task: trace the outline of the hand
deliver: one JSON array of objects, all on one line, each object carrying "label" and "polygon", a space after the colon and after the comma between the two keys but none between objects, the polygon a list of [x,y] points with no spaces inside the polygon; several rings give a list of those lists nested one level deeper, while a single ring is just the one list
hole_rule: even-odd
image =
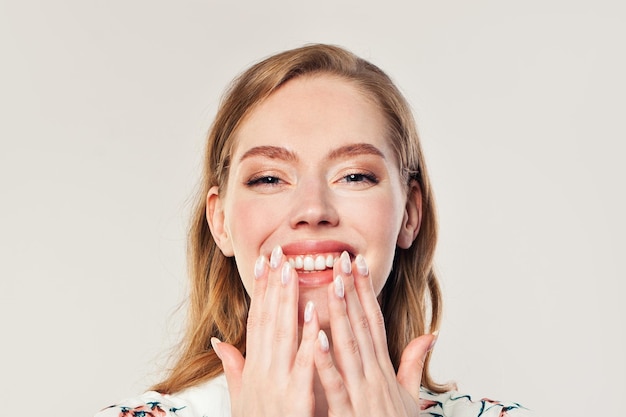
[{"label": "hand", "polygon": [[265,257],[260,257],[255,266],[255,279],[253,286],[247,328],[246,359],[234,346],[211,339],[216,352],[222,361],[230,394],[232,417],[277,416],[286,417],[290,416],[305,417],[312,416],[314,412],[313,380],[315,371],[314,354],[319,324],[312,302],[306,305],[302,339],[298,348],[298,281],[297,274],[284,259],[281,248],[277,246],[272,253],[269,268]]},{"label": "hand", "polygon": [[435,335],[424,335],[413,340],[404,350],[397,376],[390,360],[383,318],[364,258],[358,255],[353,269],[348,254],[344,252],[334,267],[335,281],[328,288],[328,299],[333,350],[331,354],[326,333],[320,330],[315,355],[315,362],[328,404],[328,417],[367,416],[419,416],[419,392],[424,359],[435,340]]}]

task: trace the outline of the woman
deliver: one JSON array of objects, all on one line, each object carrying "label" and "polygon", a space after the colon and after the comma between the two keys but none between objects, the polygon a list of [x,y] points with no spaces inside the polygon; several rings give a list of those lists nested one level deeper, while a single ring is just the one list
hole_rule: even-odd
[{"label": "woman", "polygon": [[525,410],[517,404],[503,404],[486,400],[474,402],[431,379],[428,362],[440,322],[441,295],[432,263],[438,231],[433,197],[414,122],[407,103],[383,71],[339,47],[315,44],[278,54],[255,65],[237,78],[225,96],[209,135],[204,176],[192,224],[189,249],[192,281],[187,332],[180,357],[167,378],[142,396],[105,409],[97,417],[134,415],[211,416],[289,415],[300,416],[414,416],[419,414],[452,416],[522,414]]}]

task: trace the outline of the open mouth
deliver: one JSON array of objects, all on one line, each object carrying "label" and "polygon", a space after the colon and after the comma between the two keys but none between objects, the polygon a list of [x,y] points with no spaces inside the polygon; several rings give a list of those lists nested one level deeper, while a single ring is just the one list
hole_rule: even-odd
[{"label": "open mouth", "polygon": [[287,256],[287,259],[292,268],[299,272],[306,272],[323,271],[327,269],[332,269],[335,261],[339,258],[340,254],[338,253],[329,253],[325,254],[305,255]]}]

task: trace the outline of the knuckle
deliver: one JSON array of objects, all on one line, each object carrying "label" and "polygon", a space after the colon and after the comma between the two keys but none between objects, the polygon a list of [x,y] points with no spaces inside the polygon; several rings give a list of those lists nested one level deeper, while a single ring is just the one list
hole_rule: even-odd
[{"label": "knuckle", "polygon": [[359,348],[357,340],[352,337],[345,341],[343,345],[345,351],[350,354],[358,354],[359,352]]},{"label": "knuckle", "polygon": [[318,365],[317,361],[316,364],[320,372],[325,372],[329,371],[333,369],[334,365],[331,358],[329,356],[327,359],[322,361]]},{"label": "knuckle", "polygon": [[369,327],[369,321],[367,317],[365,316],[360,316],[357,320],[357,326],[363,329],[368,329]]},{"label": "knuckle", "polygon": [[341,378],[337,375],[335,375],[328,380],[326,385],[327,385],[328,390],[332,392],[340,392],[344,390],[345,388],[344,384]]},{"label": "knuckle", "polygon": [[295,366],[299,368],[309,368],[312,362],[312,355],[311,355],[307,353],[301,353],[296,356],[294,363]]},{"label": "knuckle", "polygon": [[254,298],[257,299],[262,299],[266,289],[266,285],[259,281],[257,281],[254,286],[253,289]]},{"label": "knuckle", "polygon": [[274,340],[277,344],[278,343],[285,341],[288,337],[288,336],[287,332],[283,329],[276,329],[275,333],[274,334]]},{"label": "knuckle", "polygon": [[377,311],[371,314],[369,321],[378,327],[384,327],[385,325],[385,320],[382,311],[378,310]]},{"label": "knuckle", "polygon": [[259,316],[258,321],[258,325],[259,327],[263,327],[270,323],[272,319],[272,315],[268,312],[267,311],[263,311]]},{"label": "knuckle", "polygon": [[252,331],[258,328],[265,327],[272,319],[271,314],[266,311],[261,311],[258,316],[250,315],[247,322],[247,327],[248,331]]},{"label": "knuckle", "polygon": [[420,358],[418,361],[419,367],[421,369],[423,369],[425,365],[425,360],[424,358]]}]

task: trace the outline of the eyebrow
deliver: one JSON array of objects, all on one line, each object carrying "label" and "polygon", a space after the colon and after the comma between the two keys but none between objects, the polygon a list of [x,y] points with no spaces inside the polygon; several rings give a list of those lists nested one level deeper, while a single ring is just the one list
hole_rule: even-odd
[{"label": "eyebrow", "polygon": [[[274,159],[279,159],[291,162],[298,161],[298,156],[293,152],[283,147],[275,146],[258,146],[250,149],[243,154],[239,160],[239,162],[251,157],[259,156]],[[329,153],[327,159],[333,160],[360,155],[371,155],[378,156],[385,160],[384,154],[376,147],[367,143],[357,143],[343,146],[333,150]]]},{"label": "eyebrow", "polygon": [[366,143],[360,143],[356,144],[353,144],[340,147],[330,152],[327,159],[338,159],[352,156],[363,155],[372,155],[382,157],[380,158],[385,159],[384,154],[376,147],[370,144]]},{"label": "eyebrow", "polygon": [[281,159],[287,161],[293,162],[299,160],[295,153],[292,152],[283,147],[273,146],[258,146],[250,149],[243,154],[239,160],[241,162],[246,159],[252,157],[256,156],[260,156],[272,159]]}]

